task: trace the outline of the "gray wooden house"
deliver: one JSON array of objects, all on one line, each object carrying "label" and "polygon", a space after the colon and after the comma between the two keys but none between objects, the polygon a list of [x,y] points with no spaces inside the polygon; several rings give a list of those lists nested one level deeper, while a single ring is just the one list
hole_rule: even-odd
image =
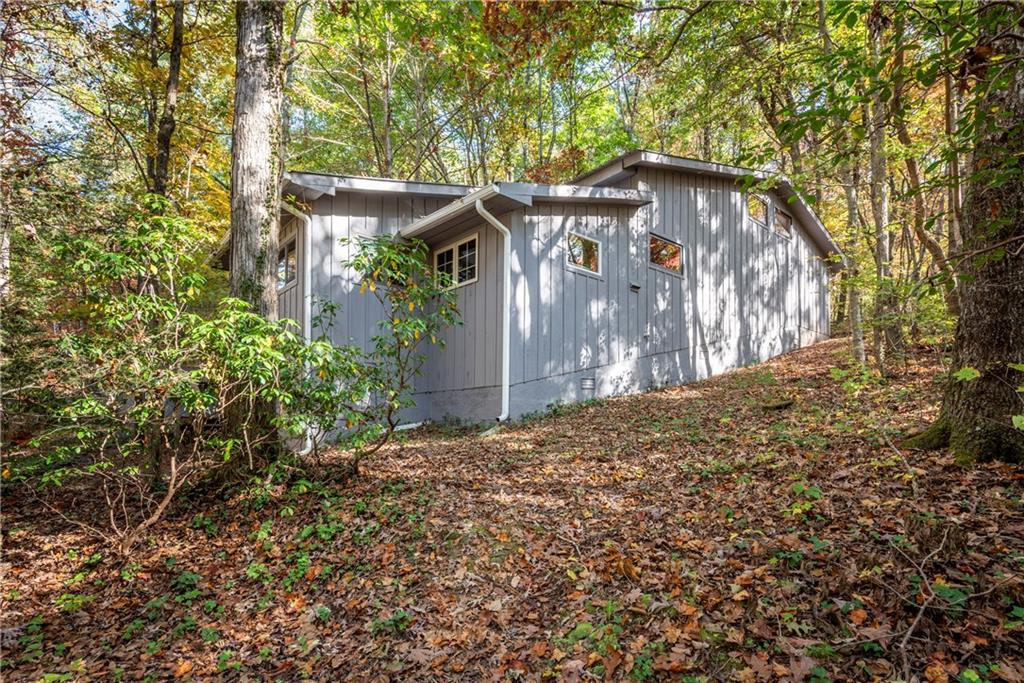
[{"label": "gray wooden house", "polygon": [[[428,360],[416,382],[409,421],[450,419],[478,422],[517,417],[555,405],[685,383],[758,362],[829,336],[829,258],[840,253],[826,229],[789,183],[745,169],[637,150],[619,157],[564,186],[505,182],[475,187],[292,172],[287,177],[285,192],[296,196],[307,213],[290,209],[281,233],[280,314],[297,320],[308,335],[317,300],[328,299],[341,305],[331,332],[335,343],[367,344],[381,315],[374,297],[360,294],[356,275],[343,265],[351,250],[340,239],[388,233],[426,241],[435,268],[452,276],[464,325],[445,331],[445,348],[427,347]],[[745,192],[751,178],[772,187],[767,191]]]}]

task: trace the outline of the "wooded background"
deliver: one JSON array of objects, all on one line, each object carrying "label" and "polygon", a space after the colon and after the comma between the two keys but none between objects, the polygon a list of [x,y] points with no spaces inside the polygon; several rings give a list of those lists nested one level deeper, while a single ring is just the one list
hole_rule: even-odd
[{"label": "wooded background", "polygon": [[[853,356],[883,376],[905,359],[908,344],[949,339],[963,304],[963,273],[999,260],[1006,268],[985,300],[1003,302],[970,328],[1003,329],[999,321],[1021,315],[1004,306],[1019,292],[1020,217],[1009,209],[1021,196],[1010,191],[980,210],[979,220],[1009,221],[972,242],[965,239],[970,184],[1019,188],[1020,169],[1011,148],[1020,137],[1012,103],[999,94],[1016,92],[1021,70],[1020,3],[814,2],[727,3],[490,1],[457,3],[367,1],[244,3],[273,30],[248,34],[242,12],[229,3],[178,0],[118,2],[85,0],[73,3],[4,2],[2,210],[5,284],[8,256],[25,264],[18,278],[46,278],[47,261],[31,256],[54,232],[91,231],[118,221],[130,199],[149,192],[167,196],[175,212],[201,226],[207,251],[229,231],[229,218],[275,221],[258,198],[273,196],[277,168],[472,184],[506,179],[561,182],[626,150],[640,148],[771,170],[792,177],[846,253],[845,268],[832,290],[835,331],[851,333]],[[273,318],[270,270],[277,231],[263,230],[264,259],[234,264],[233,292]],[[271,145],[262,191],[231,202],[232,139],[237,158],[249,153],[243,134]],[[987,356],[1011,363],[1021,341],[1015,333],[995,341]],[[1001,141],[979,163],[973,152],[989,132]],[[58,286],[32,304],[52,308],[67,296]],[[226,289],[208,288],[196,306],[212,308]],[[246,100],[249,82],[274,82]],[[281,132],[265,119],[280,110]],[[1003,368],[995,384],[1013,384]]]}]

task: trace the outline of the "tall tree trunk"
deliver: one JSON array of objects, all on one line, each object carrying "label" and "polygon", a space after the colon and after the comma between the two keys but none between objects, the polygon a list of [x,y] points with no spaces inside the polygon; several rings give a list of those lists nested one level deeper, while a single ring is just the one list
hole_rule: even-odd
[{"label": "tall tree trunk", "polygon": [[[949,186],[948,191],[948,201],[951,214],[948,226],[947,249],[951,255],[959,250],[962,240],[960,233],[960,226],[962,222],[962,197],[959,154],[956,149],[955,139],[959,116],[958,96],[955,90],[952,73],[948,72],[944,75],[945,117],[945,130],[947,141],[951,148],[951,157],[948,163]],[[949,50],[949,39],[947,35],[944,39],[944,49]]]},{"label": "tall tree trunk", "polygon": [[282,150],[287,149],[291,135],[291,104],[287,94],[293,81],[294,73],[294,67],[297,57],[297,45],[305,15],[310,5],[310,2],[300,2],[296,9],[294,20],[289,36],[288,45],[288,54],[284,61],[284,94],[282,104]]},{"label": "tall tree trunk", "polygon": [[837,283],[838,289],[832,322],[833,332],[840,329],[847,323],[847,314],[848,282],[850,275],[845,269],[839,275]]},{"label": "tall tree trunk", "polygon": [[[844,274],[848,303],[852,353],[856,361],[862,365],[866,362],[861,299],[856,260],[848,252],[844,257]],[[860,220],[857,194],[858,168],[855,155],[843,161],[842,178],[847,210],[847,229],[852,242],[860,228]],[[827,27],[827,14],[824,0],[818,0],[818,28],[822,43],[822,50],[827,55],[831,55],[834,45]],[[848,152],[856,146],[849,139],[845,131],[847,123],[840,117],[834,115],[834,125],[837,130],[841,146]]]},{"label": "tall tree trunk", "polygon": [[231,176],[231,248],[230,281],[232,295],[251,304],[259,314],[270,320],[277,319],[276,277],[281,180],[282,175],[281,116],[283,96],[283,4],[272,0],[245,0],[236,4],[236,69]]},{"label": "tall tree trunk", "polygon": [[[151,191],[156,162],[154,147],[158,121],[158,107],[157,90],[154,82],[150,81],[147,96],[146,115],[147,137],[146,172],[147,191]],[[148,50],[149,64],[151,71],[156,72],[159,68],[160,44],[159,34],[160,28],[159,10],[157,0],[150,0],[148,7],[149,19]]]},{"label": "tall tree trunk", "polygon": [[168,72],[165,89],[164,105],[156,135],[156,152],[152,183],[154,192],[166,196],[171,143],[176,126],[175,114],[183,44],[183,24],[184,0],[174,0],[173,8],[172,33]]},{"label": "tall tree trunk", "polygon": [[[844,266],[848,275],[848,301],[852,351],[855,360],[862,365],[866,363],[866,357],[862,313],[861,300],[856,261],[851,255],[845,255],[844,260]],[[856,174],[852,168],[852,162],[849,162],[844,181],[844,189],[847,207],[847,223],[850,234],[855,235],[859,227],[858,206],[856,188]]]},{"label": "tall tree trunk", "polygon": [[[874,327],[874,351],[879,372],[885,374],[887,357],[890,351],[900,351],[903,345],[897,315],[897,303],[893,287],[891,267],[891,251],[889,227],[889,194],[885,134],[887,118],[887,103],[884,99],[878,76],[874,75],[871,83],[869,148],[870,159],[869,174],[870,193],[875,242],[875,258],[877,290],[875,294]],[[876,2],[868,20],[869,26],[868,37],[873,69],[878,70],[882,65],[880,44],[883,38],[883,30],[887,21],[880,3]]]},{"label": "tall tree trunk", "polygon": [[926,432],[908,441],[908,445],[922,447],[950,446],[959,462],[993,459],[1024,463],[1024,431],[1012,426],[1012,416],[1024,413],[1024,403],[1016,388],[1024,383],[1024,375],[1007,364],[1024,362],[1024,165],[1024,72],[1018,65],[1024,54],[1024,43],[1013,32],[1024,16],[1024,6],[1020,2],[984,5],[981,16],[988,29],[979,42],[991,48],[991,55],[977,87],[982,99],[975,108],[976,139],[967,180],[967,194],[964,202],[962,230],[965,259],[961,281],[962,312],[956,327],[953,369],[972,368],[981,374],[971,380],[949,380],[938,420]]}]

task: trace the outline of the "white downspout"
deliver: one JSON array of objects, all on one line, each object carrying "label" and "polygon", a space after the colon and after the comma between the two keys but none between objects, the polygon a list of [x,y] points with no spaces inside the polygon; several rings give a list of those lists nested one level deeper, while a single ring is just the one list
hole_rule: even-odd
[{"label": "white downspout", "polygon": [[[311,322],[312,294],[311,290],[312,250],[311,217],[299,211],[286,203],[281,203],[282,208],[303,222],[303,304],[301,326],[302,335],[307,342],[311,342]],[[307,428],[304,447],[299,451],[297,455],[306,455],[313,449],[312,439]]]},{"label": "white downspout", "polygon": [[509,230],[494,216],[484,208],[482,200],[476,199],[475,207],[478,214],[493,227],[500,232],[503,238],[504,272],[502,319],[501,413],[497,418],[498,423],[508,419],[510,403],[510,376],[511,272],[511,235]]}]

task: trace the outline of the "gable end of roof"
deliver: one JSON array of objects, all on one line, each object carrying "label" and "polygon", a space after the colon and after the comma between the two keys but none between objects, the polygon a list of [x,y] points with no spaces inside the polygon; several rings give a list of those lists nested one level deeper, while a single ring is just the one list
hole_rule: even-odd
[{"label": "gable end of roof", "polygon": [[634,150],[618,157],[574,179],[573,183],[603,186],[621,181],[636,173],[636,168],[647,167],[734,180],[747,179],[757,182],[773,182],[775,190],[783,196],[790,211],[795,214],[812,244],[826,260],[830,269],[836,272],[842,268],[841,263],[829,257],[838,256],[842,259],[843,253],[826,228],[789,178],[771,174],[764,170],[750,169],[724,164],[642,150]]}]

